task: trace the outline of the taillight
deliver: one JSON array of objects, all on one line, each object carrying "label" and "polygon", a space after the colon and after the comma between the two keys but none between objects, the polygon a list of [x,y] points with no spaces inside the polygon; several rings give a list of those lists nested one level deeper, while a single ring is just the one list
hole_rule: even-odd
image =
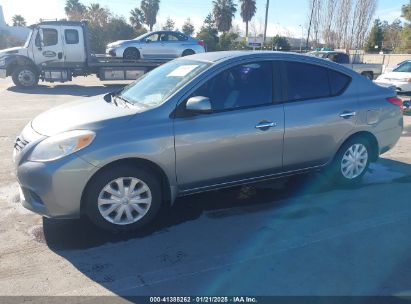
[{"label": "taillight", "polygon": [[199,40],[198,43],[200,45],[203,47],[205,47],[205,44],[203,40]]},{"label": "taillight", "polygon": [[401,99],[397,97],[390,97],[392,98],[387,98],[387,101],[394,105],[399,106],[403,111],[403,103],[402,99]]}]

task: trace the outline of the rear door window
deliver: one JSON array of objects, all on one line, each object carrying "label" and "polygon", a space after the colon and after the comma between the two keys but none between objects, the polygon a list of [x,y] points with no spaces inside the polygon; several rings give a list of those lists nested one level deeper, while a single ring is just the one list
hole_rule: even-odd
[{"label": "rear door window", "polygon": [[316,65],[298,62],[285,62],[285,78],[284,76],[286,91],[286,100],[290,102],[336,96],[342,94],[348,86],[351,80],[349,76],[331,69]]},{"label": "rear door window", "polygon": [[78,44],[79,42],[79,35],[77,30],[71,29],[66,29],[65,32],[65,40],[66,44]]}]

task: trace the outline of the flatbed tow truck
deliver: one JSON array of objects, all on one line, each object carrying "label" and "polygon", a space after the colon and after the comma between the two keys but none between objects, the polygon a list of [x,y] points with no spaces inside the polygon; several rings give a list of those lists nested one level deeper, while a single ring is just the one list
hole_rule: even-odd
[{"label": "flatbed tow truck", "polygon": [[15,85],[22,88],[31,88],[36,86],[40,80],[44,82],[66,82],[71,81],[73,77],[95,75],[101,80],[135,80],[147,72],[159,66],[169,60],[127,60],[119,58],[113,58],[105,55],[93,54],[90,49],[88,25],[86,21],[44,21],[31,26],[31,31],[24,46],[2,50],[0,52],[0,78],[11,77]]}]

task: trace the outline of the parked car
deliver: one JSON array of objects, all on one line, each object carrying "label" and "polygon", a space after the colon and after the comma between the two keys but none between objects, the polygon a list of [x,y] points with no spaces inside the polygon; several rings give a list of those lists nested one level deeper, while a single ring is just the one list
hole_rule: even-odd
[{"label": "parked car", "polygon": [[65,218],[89,217],[96,225],[111,231],[134,230],[150,222],[155,216],[162,205],[172,203],[179,196],[322,169],[337,182],[357,184],[366,172],[370,162],[376,162],[380,154],[392,148],[400,137],[403,128],[402,103],[393,90],[378,86],[351,70],[332,62],[305,55],[274,52],[217,52],[200,54],[174,60],[155,69],[118,92],[64,105],[42,113],[27,125],[15,142],[14,159],[21,191],[21,201],[25,207],[46,217]]},{"label": "parked car", "polygon": [[316,51],[309,53],[317,57],[328,59],[332,61],[343,65],[372,80],[379,75],[382,74],[383,64],[375,64],[355,63],[350,61],[349,55],[343,52],[329,51]]},{"label": "parked car", "polygon": [[411,92],[411,60],[408,60],[401,63],[401,64],[394,68],[392,72],[385,73],[381,75],[376,79],[376,83],[385,84],[395,86],[396,90],[400,92]]},{"label": "parked car", "polygon": [[144,34],[132,40],[123,40],[114,42],[107,45],[106,52],[110,56],[133,60],[144,59],[169,59],[201,53],[205,52],[203,40],[198,40],[179,32],[173,31],[158,31]]}]

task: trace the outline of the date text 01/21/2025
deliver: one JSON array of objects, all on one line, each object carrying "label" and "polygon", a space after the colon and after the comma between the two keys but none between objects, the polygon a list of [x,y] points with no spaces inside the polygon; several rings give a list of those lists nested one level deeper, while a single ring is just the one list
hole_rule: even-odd
[{"label": "date text 01/21/2025", "polygon": [[206,296],[202,297],[201,296],[193,297],[189,297],[186,296],[182,297],[150,297],[150,303],[258,303],[257,299],[253,297],[234,296],[232,297],[220,297],[216,296],[210,297]]}]

